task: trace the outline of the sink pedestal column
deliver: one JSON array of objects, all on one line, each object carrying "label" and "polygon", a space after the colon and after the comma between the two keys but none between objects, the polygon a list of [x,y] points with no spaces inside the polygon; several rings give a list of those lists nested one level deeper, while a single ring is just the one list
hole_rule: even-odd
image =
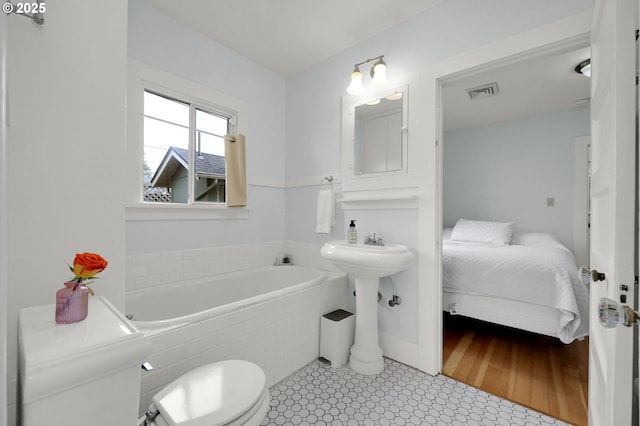
[{"label": "sink pedestal column", "polygon": [[382,372],[384,368],[383,357],[383,352],[379,346],[378,337],[378,308],[377,304],[379,278],[363,278],[359,277],[355,279],[356,303],[356,313],[355,342],[350,351],[350,355],[349,364],[354,371],[364,374],[376,374]]}]

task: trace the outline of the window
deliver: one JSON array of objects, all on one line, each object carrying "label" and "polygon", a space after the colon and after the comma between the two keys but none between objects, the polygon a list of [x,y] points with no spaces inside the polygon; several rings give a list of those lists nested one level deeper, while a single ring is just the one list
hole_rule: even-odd
[{"label": "window", "polygon": [[165,95],[145,88],[143,103],[143,166],[142,170],[143,188],[143,201],[157,203],[174,203],[189,204],[206,202],[225,203],[225,162],[224,135],[230,133],[233,114],[211,106],[206,106]]},{"label": "window", "polygon": [[[128,63],[127,104],[127,144],[125,197],[127,201],[126,221],[174,220],[247,219],[251,208],[228,208],[225,201],[226,172],[224,162],[223,135],[248,134],[248,104],[244,101],[201,84],[129,58]],[[206,167],[200,164],[217,157],[217,168],[210,165]]]}]

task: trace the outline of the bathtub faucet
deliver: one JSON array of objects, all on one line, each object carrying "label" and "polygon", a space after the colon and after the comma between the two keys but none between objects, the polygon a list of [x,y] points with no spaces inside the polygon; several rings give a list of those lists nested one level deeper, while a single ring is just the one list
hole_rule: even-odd
[{"label": "bathtub faucet", "polygon": [[364,237],[364,244],[366,245],[370,245],[383,246],[384,244],[383,238],[382,235],[378,235],[377,237],[375,233],[371,234],[367,233]]},{"label": "bathtub faucet", "polygon": [[289,254],[278,254],[275,261],[274,265],[293,265],[292,256]]}]

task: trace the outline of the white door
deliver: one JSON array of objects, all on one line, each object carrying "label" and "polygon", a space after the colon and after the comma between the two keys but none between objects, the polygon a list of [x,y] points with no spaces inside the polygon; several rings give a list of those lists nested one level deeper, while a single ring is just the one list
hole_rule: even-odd
[{"label": "white door", "polygon": [[[598,303],[604,296],[620,303],[620,294],[627,294],[627,304],[632,304],[634,275],[635,141],[635,21],[637,0],[597,0],[594,10],[591,53],[592,71],[591,107],[592,145],[591,239],[590,260],[592,269],[605,274],[605,280],[591,283],[589,382],[589,424],[595,426],[615,426],[630,425],[632,413],[633,329],[625,327],[603,328],[598,320]],[[627,285],[629,290],[621,293],[620,285]]]}]

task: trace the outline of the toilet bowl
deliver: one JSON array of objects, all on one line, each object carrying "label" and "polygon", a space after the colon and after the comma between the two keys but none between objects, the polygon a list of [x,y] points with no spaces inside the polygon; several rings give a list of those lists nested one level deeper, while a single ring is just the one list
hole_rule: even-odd
[{"label": "toilet bowl", "polygon": [[243,425],[248,426],[259,425],[268,412],[270,399],[263,370],[251,362],[239,360],[226,360],[202,366],[187,373],[168,385],[154,396],[146,416],[140,417],[138,425],[161,426],[194,426]]},{"label": "toilet bowl", "polygon": [[54,320],[55,304],[21,309],[19,317],[19,396],[18,415],[21,426],[63,425],[68,426],[125,426],[129,425],[176,426],[259,425],[266,415],[269,408],[270,399],[264,372],[259,366],[248,361],[228,360],[208,364],[190,371],[168,385],[154,396],[147,416],[138,419],[141,376],[141,365],[152,348],[149,339],[138,330],[105,298],[97,296],[89,300],[89,314],[85,320],[71,324],[56,324]]}]

